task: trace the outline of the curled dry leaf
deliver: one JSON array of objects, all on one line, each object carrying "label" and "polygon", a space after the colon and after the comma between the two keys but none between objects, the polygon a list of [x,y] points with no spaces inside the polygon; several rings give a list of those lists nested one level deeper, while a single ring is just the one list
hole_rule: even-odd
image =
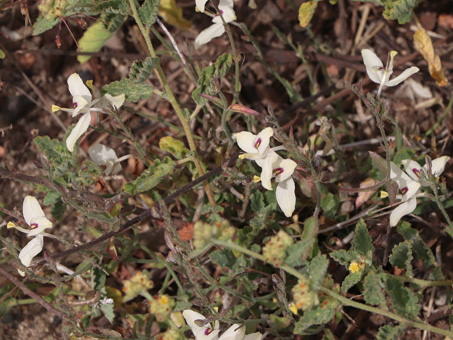
[{"label": "curled dry leaf", "polygon": [[[356,208],[358,208],[364,203],[375,193],[377,189],[375,188],[369,191],[361,191],[359,192],[355,202]],[[369,178],[366,179],[360,183],[360,188],[374,187],[373,186],[378,183],[377,182],[376,180]]]},{"label": "curled dry leaf", "polygon": [[310,22],[311,21],[317,7],[318,3],[317,1],[309,1],[302,4],[299,9],[299,13],[298,17],[299,21],[301,27],[307,27]]},{"label": "curled dry leaf", "polygon": [[435,80],[438,86],[443,86],[447,85],[448,81],[443,71],[441,63],[440,58],[435,52],[433,47],[432,42],[425,29],[417,22],[418,28],[414,35],[414,41],[415,47],[423,56],[428,63],[429,67],[429,71],[431,75]]}]

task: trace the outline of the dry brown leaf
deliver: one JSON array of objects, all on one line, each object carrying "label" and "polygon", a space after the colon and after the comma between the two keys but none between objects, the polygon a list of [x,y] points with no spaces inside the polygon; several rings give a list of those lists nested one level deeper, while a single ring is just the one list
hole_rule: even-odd
[{"label": "dry brown leaf", "polygon": [[[355,202],[356,208],[358,208],[364,203],[369,200],[370,197],[375,193],[377,189],[373,189],[369,191],[363,191],[359,192]],[[366,179],[360,183],[360,188],[365,188],[374,186],[377,182],[376,180],[369,178]]]},{"label": "dry brown leaf", "polygon": [[417,22],[418,28],[414,35],[414,41],[415,47],[423,56],[428,63],[429,67],[429,71],[431,75],[435,79],[437,86],[443,86],[447,85],[448,81],[445,76],[441,63],[440,58],[435,52],[433,47],[432,42],[425,29]]},{"label": "dry brown leaf", "polygon": [[438,25],[446,28],[453,28],[453,15],[449,14],[440,14],[438,18]]}]

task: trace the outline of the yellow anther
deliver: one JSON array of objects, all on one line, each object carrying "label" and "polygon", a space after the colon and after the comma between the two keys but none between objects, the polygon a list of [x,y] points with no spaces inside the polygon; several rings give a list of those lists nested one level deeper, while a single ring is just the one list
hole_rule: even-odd
[{"label": "yellow anther", "polygon": [[86,84],[92,91],[93,87],[93,80],[88,80],[86,83]]},{"label": "yellow anther", "polygon": [[254,179],[254,183],[256,183],[260,182],[261,178],[260,180],[260,177],[255,175],[253,181]]},{"label": "yellow anther", "polygon": [[56,105],[52,105],[52,109],[51,107],[52,112],[55,112],[60,110],[61,108],[60,107]]},{"label": "yellow anther", "polygon": [[17,228],[18,226],[13,222],[9,221],[7,224],[7,228]]},{"label": "yellow anther", "polygon": [[385,191],[381,191],[380,194],[380,198],[387,198],[389,196],[387,192]]},{"label": "yellow anther", "polygon": [[298,314],[298,310],[295,304],[294,303],[290,303],[288,306],[289,310],[294,314],[296,315]]}]

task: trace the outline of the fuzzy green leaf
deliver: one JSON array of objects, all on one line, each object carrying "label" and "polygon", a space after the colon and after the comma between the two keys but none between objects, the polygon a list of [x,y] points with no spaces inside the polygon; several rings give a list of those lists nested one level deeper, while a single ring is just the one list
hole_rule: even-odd
[{"label": "fuzzy green leaf", "polygon": [[92,276],[91,274],[92,281],[92,285],[93,289],[100,292],[104,292],[105,290],[106,273],[98,268],[94,267],[92,270]]},{"label": "fuzzy green leaf", "polygon": [[[82,52],[98,52],[110,37],[111,38],[115,32],[111,32],[105,29],[101,21],[97,21],[86,30],[83,35],[78,44]],[[77,60],[81,63],[87,62],[92,56],[86,55],[78,55]]]},{"label": "fuzzy green leaf", "polygon": [[309,252],[313,245],[313,240],[305,239],[307,240],[302,240],[290,246],[286,251],[288,255],[285,261],[286,264],[293,267],[302,265],[304,264],[304,260]]},{"label": "fuzzy green leaf", "polygon": [[225,53],[218,58],[216,62],[209,66],[203,69],[200,75],[198,82],[198,87],[192,93],[192,97],[198,105],[203,105],[207,103],[208,99],[201,97],[200,94],[204,94],[213,95],[217,92],[217,90],[212,82],[214,78],[223,78],[229,70],[232,64],[232,57],[229,53]]},{"label": "fuzzy green leaf", "polygon": [[61,198],[61,196],[53,205],[51,209],[51,212],[52,216],[58,220],[60,220],[63,218],[65,210],[66,210],[66,204],[64,204]]},{"label": "fuzzy green leaf", "polygon": [[335,219],[337,215],[338,210],[340,206],[340,203],[337,197],[333,194],[329,192],[321,199],[321,206],[323,210],[323,215],[328,218],[331,219]]},{"label": "fuzzy green leaf", "polygon": [[377,340],[398,340],[401,334],[402,334],[406,327],[404,325],[400,325],[393,327],[389,325],[385,325],[380,328],[377,335]]},{"label": "fuzzy green leaf", "polygon": [[329,265],[329,261],[325,255],[319,255],[312,259],[308,267],[308,276],[310,280],[311,284],[311,288],[314,290],[318,290],[320,286],[326,275],[328,266]]},{"label": "fuzzy green leaf", "polygon": [[165,157],[162,161],[156,160],[154,164],[148,169],[143,172],[142,175],[135,180],[124,185],[124,191],[132,195],[150,190],[159,184],[165,176],[169,174],[175,167],[176,163],[169,158],[170,157]]},{"label": "fuzzy green leaf", "polygon": [[115,316],[114,309],[114,304],[112,303],[107,304],[101,303],[100,302],[99,307],[100,309],[104,315],[112,325],[114,320]]},{"label": "fuzzy green leaf", "polygon": [[374,164],[379,171],[381,173],[385,176],[386,176],[388,172],[387,163],[385,159],[375,152],[369,151],[369,153]]},{"label": "fuzzy green leaf", "polygon": [[150,75],[159,63],[159,58],[154,58],[148,57],[143,61],[139,59],[134,61],[131,66],[129,74],[129,78],[135,83],[142,83],[146,81],[150,76]]},{"label": "fuzzy green leaf", "polygon": [[412,251],[412,245],[410,241],[404,241],[399,244],[393,248],[392,253],[389,258],[390,263],[395,267],[406,270],[406,275],[412,277],[412,270],[411,261],[413,260]]},{"label": "fuzzy green leaf", "polygon": [[305,311],[303,315],[295,325],[294,334],[304,334],[309,327],[313,325],[323,325],[329,322],[335,315],[336,307],[332,308],[321,308],[321,305],[314,308],[306,311]]},{"label": "fuzzy green leaf", "polygon": [[418,313],[420,308],[419,301],[416,295],[409,289],[403,286],[403,283],[389,275],[385,275],[385,288],[387,293],[390,297],[392,301],[392,305],[395,312],[411,319],[415,319]]},{"label": "fuzzy green leaf", "polygon": [[43,203],[44,205],[48,205],[55,204],[61,196],[58,192],[52,191],[50,192],[48,192],[44,198]]},{"label": "fuzzy green leaf", "polygon": [[367,226],[363,219],[361,219],[356,226],[355,232],[356,234],[352,242],[352,247],[358,254],[362,255],[371,261],[373,252],[372,240],[368,232]]},{"label": "fuzzy green leaf", "polygon": [[411,228],[410,223],[406,222],[403,222],[398,225],[397,229],[398,233],[402,235],[405,240],[412,241],[412,248],[413,252],[417,257],[418,259],[422,260],[427,267],[437,263],[431,250],[428,245],[424,242],[420,236],[419,232],[415,229]]},{"label": "fuzzy green leaf", "polygon": [[400,24],[404,24],[408,22],[412,19],[412,10],[423,0],[387,0],[385,4],[385,9],[383,13],[384,18],[388,20],[393,20],[397,19]]},{"label": "fuzzy green leaf", "polygon": [[158,11],[160,2],[158,1],[160,0],[145,0],[139,10],[139,16],[144,25],[151,26],[156,22],[156,18]]},{"label": "fuzzy green leaf", "polygon": [[341,250],[334,251],[329,254],[331,258],[347,268],[351,262],[352,261],[356,261],[360,255],[353,251],[347,251],[343,249],[339,249]]},{"label": "fuzzy green leaf", "polygon": [[125,16],[129,15],[130,11],[129,6],[127,1],[121,0],[106,0],[104,1],[100,1],[94,6],[94,10],[97,12],[113,14],[120,14]]},{"label": "fuzzy green leaf", "polygon": [[33,26],[33,35],[36,36],[41,34],[48,30],[52,29],[55,26],[60,22],[60,18],[56,18],[52,20],[50,20],[41,15],[40,15],[36,21]]},{"label": "fuzzy green leaf", "polygon": [[385,296],[383,290],[381,286],[379,277],[375,271],[370,271],[366,276],[364,280],[364,296],[365,300],[368,304],[386,306]]},{"label": "fuzzy green leaf", "polygon": [[119,30],[119,29],[122,25],[127,17],[127,16],[120,14],[107,13],[103,13],[98,21],[102,22],[103,26],[107,31],[111,32],[115,32]]},{"label": "fuzzy green leaf", "polygon": [[119,95],[124,93],[126,97],[126,101],[131,102],[136,102],[141,99],[148,99],[152,93],[152,89],[149,85],[145,84],[137,84],[133,83],[130,79],[123,79],[120,81],[116,81],[104,86],[103,90],[113,96]]},{"label": "fuzzy green leaf", "polygon": [[364,272],[363,268],[362,270],[352,273],[352,272],[347,275],[343,281],[341,287],[342,292],[346,293],[349,289],[359,282],[361,281]]}]

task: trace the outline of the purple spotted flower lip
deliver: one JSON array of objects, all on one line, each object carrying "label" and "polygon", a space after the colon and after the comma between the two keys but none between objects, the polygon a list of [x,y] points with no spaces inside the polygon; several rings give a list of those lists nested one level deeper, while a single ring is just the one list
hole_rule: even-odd
[{"label": "purple spotted flower lip", "polygon": [[443,173],[446,164],[451,157],[443,156],[432,161],[428,167],[428,163],[422,167],[416,162],[412,160],[403,160],[402,163],[406,171],[401,170],[397,165],[391,162],[390,178],[398,184],[402,195],[402,203],[394,209],[390,215],[390,226],[396,226],[402,217],[413,212],[417,205],[417,195],[422,187],[428,187],[432,184],[429,180],[430,175],[437,177]]},{"label": "purple spotted flower lip", "polygon": [[243,131],[238,133],[233,134],[233,139],[235,139],[239,146],[245,153],[239,156],[242,159],[247,159],[256,160],[264,157],[269,150],[270,139],[273,135],[273,129],[269,127],[264,129],[256,135],[252,133],[247,131]]}]

